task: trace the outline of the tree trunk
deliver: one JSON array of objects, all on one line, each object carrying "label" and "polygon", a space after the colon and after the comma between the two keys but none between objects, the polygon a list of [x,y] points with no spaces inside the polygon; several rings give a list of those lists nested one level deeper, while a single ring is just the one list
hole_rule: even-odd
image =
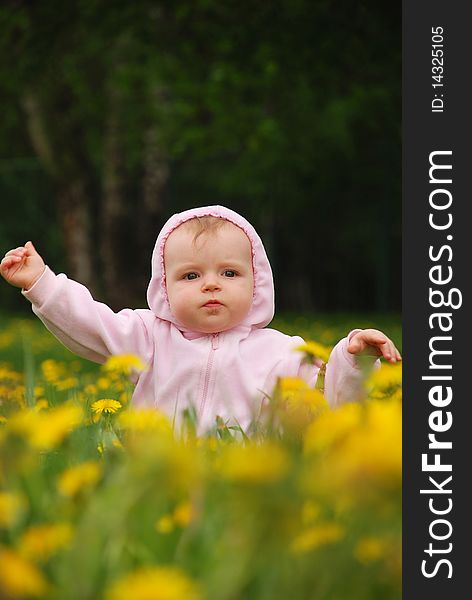
[{"label": "tree trunk", "polygon": [[76,180],[60,186],[58,194],[59,214],[64,238],[64,242],[70,276],[83,284],[94,294],[96,290],[96,282],[94,274],[92,257],[93,257],[90,241],[90,215],[88,199],[86,195],[84,181]]},{"label": "tree trunk", "polygon": [[[96,290],[93,266],[93,258],[90,242],[90,207],[86,191],[86,184],[84,178],[79,175],[70,176],[70,167],[67,171],[61,164],[61,153],[56,150],[45,126],[43,115],[38,97],[33,92],[28,92],[21,98],[21,103],[26,116],[27,127],[32,145],[43,167],[54,183],[57,190],[57,202],[62,230],[69,275],[88,287],[92,293]],[[76,170],[78,174],[83,165],[79,165]]]},{"label": "tree trunk", "polygon": [[124,172],[120,134],[119,103],[119,93],[115,90],[110,91],[110,106],[104,148],[103,197],[101,205],[100,224],[100,249],[103,271],[103,279],[105,286],[105,296],[110,306],[116,310],[123,308],[130,303],[130,287],[128,279],[132,274],[128,273],[122,259],[124,245],[130,250],[129,246],[132,223],[125,223],[127,212],[124,197]]},{"label": "tree trunk", "polygon": [[140,287],[145,291],[149,282],[149,268],[152,252],[162,221],[163,205],[164,207],[163,197],[165,193],[169,176],[169,166],[159,138],[158,126],[154,123],[146,131],[144,137],[144,146],[145,150],[143,180],[142,179],[143,199],[142,208],[137,222],[139,251],[141,267],[140,271]]}]

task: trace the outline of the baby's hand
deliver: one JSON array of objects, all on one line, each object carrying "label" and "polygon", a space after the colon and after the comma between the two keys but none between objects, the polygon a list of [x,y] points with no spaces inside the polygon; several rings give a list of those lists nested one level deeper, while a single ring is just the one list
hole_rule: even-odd
[{"label": "baby's hand", "polygon": [[35,249],[31,241],[28,241],[24,246],[8,251],[0,264],[0,273],[6,281],[15,286],[28,290],[37,281],[44,271],[45,264],[42,258]]},{"label": "baby's hand", "polygon": [[380,331],[373,329],[366,329],[358,332],[353,335],[349,343],[347,348],[350,353],[357,355],[382,356],[391,363],[395,363],[401,360],[401,356],[394,344],[387,336]]}]

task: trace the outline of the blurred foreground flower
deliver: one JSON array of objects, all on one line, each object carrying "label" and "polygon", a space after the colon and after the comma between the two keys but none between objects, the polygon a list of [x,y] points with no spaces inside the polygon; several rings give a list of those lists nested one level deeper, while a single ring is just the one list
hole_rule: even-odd
[{"label": "blurred foreground flower", "polygon": [[[401,489],[402,463],[401,428],[401,403],[396,400],[369,400],[364,405],[356,404],[346,404],[334,410],[325,412],[308,427],[304,440],[306,454],[315,456],[322,452],[324,462],[315,461],[311,467],[308,461],[305,479],[309,489],[314,488],[335,494],[347,500],[365,494],[375,495],[376,490]],[[313,467],[317,469],[316,476],[312,471]]]},{"label": "blurred foreground flower", "polygon": [[303,352],[308,355],[312,359],[320,359],[327,364],[331,352],[331,348],[314,341],[309,341],[304,344],[296,348],[296,350]]},{"label": "blurred foreground flower", "polygon": [[60,444],[70,432],[82,423],[83,413],[82,409],[78,406],[70,403],[65,403],[51,409],[38,411],[33,409],[24,410],[14,415],[7,423],[7,430],[24,435],[28,440],[30,445],[38,449],[48,450]]},{"label": "blurred foreground flower", "polygon": [[299,554],[309,552],[325,545],[334,543],[340,540],[344,535],[344,530],[338,523],[321,523],[316,526],[310,527],[298,535],[293,541],[290,548],[292,553]]},{"label": "blurred foreground flower", "polygon": [[59,491],[65,496],[71,497],[75,496],[81,491],[94,487],[101,477],[102,473],[102,467],[97,461],[88,461],[70,468],[63,472],[59,477],[57,484]]},{"label": "blurred foreground flower", "polygon": [[137,356],[130,354],[126,354],[122,355],[115,355],[110,357],[102,367],[104,371],[128,375],[135,371],[140,372],[146,369],[145,363]]},{"label": "blurred foreground flower", "polygon": [[136,571],[125,576],[112,585],[105,596],[106,600],[157,600],[197,600],[201,597],[198,591],[197,585],[179,569],[170,567],[148,567]]},{"label": "blurred foreground flower", "polygon": [[54,524],[44,524],[32,526],[25,531],[20,540],[18,548],[21,555],[26,558],[41,562],[48,560],[50,556],[54,554],[61,549],[67,546],[69,542],[72,538],[73,532],[72,526],[68,523],[56,523]]},{"label": "blurred foreground flower", "polygon": [[0,590],[4,590],[5,594],[7,598],[37,597],[44,596],[48,588],[48,585],[41,571],[33,564],[14,551],[9,549],[0,547]]},{"label": "blurred foreground flower", "polygon": [[317,415],[330,408],[323,394],[320,390],[310,388],[306,382],[299,378],[279,378],[274,396],[276,403],[276,413],[285,429],[294,433],[301,433],[313,420]]},{"label": "blurred foreground flower", "polygon": [[236,444],[229,445],[223,448],[217,464],[217,470],[224,478],[232,481],[250,483],[270,483],[280,480],[287,472],[290,466],[289,457],[282,447],[275,444],[267,442],[261,445],[250,444],[243,446]]},{"label": "blurred foreground flower", "polygon": [[24,497],[17,493],[4,492],[0,492],[0,527],[9,527],[14,524],[22,510],[25,508],[25,502]]},{"label": "blurred foreground flower", "polygon": [[155,409],[150,408],[146,409],[130,409],[120,414],[118,418],[118,423],[122,428],[130,431],[141,432],[145,431],[170,433],[172,429],[171,424],[167,416]]}]

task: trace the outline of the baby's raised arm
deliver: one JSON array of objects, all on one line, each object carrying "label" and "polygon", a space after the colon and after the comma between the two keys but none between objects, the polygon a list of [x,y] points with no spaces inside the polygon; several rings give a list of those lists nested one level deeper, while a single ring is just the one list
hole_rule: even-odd
[{"label": "baby's raised arm", "polygon": [[33,286],[45,270],[45,264],[42,258],[33,245],[30,240],[24,245],[11,250],[6,253],[0,264],[0,273],[8,283],[26,290]]},{"label": "baby's raised arm", "polygon": [[40,255],[29,240],[24,246],[8,251],[0,264],[0,274],[12,285],[22,288],[22,293],[32,304],[33,311],[62,343],[73,352],[89,360],[102,363],[112,354],[136,354],[147,363],[153,351],[152,345],[149,341],[148,328],[152,327],[155,317],[147,310],[135,310],[125,309],[116,313],[105,304],[95,301],[87,288],[79,283],[69,279],[64,274],[56,275],[48,268]]}]

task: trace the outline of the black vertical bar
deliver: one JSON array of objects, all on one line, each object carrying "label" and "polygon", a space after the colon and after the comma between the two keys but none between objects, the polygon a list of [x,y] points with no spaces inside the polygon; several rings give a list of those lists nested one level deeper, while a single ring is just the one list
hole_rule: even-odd
[{"label": "black vertical bar", "polygon": [[[404,336],[403,347],[404,389],[403,462],[404,466],[403,531],[403,599],[462,599],[471,595],[468,583],[471,574],[472,510],[472,494],[469,483],[472,479],[472,365],[469,346],[472,335],[472,321],[470,312],[472,248],[471,210],[472,144],[470,77],[472,70],[470,42],[472,22],[467,15],[469,3],[459,1],[403,0],[403,295]],[[428,466],[437,461],[450,471],[431,471],[421,465],[423,453]],[[435,441],[453,444],[451,448],[434,448]],[[433,169],[430,177],[431,162],[453,167]],[[434,354],[434,350],[451,350],[453,354]],[[447,404],[448,386],[453,397]],[[455,307],[445,305],[449,298]]]}]

